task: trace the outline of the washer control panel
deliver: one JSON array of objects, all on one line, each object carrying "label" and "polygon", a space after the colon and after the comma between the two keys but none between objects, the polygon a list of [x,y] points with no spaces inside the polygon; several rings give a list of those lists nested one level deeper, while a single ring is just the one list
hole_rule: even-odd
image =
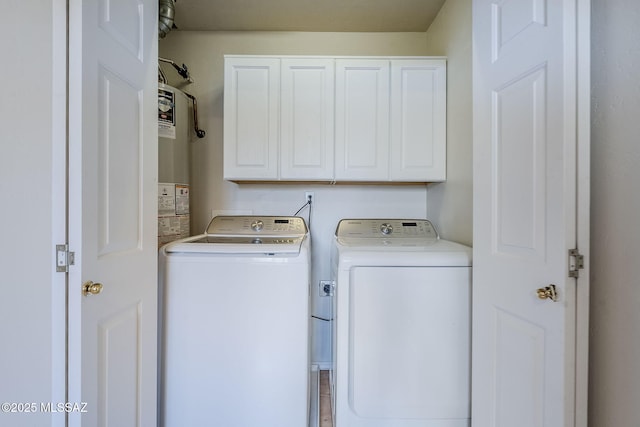
[{"label": "washer control panel", "polygon": [[280,236],[299,237],[306,235],[308,230],[305,221],[300,217],[268,216],[217,216],[212,219],[207,228],[205,234],[219,236],[267,236],[276,237]]},{"label": "washer control panel", "polygon": [[373,239],[377,238],[384,239],[405,239],[409,238],[424,239],[437,239],[438,235],[434,227],[430,221],[422,219],[344,219],[338,223],[335,235],[339,238],[355,238],[359,239],[368,238]]}]

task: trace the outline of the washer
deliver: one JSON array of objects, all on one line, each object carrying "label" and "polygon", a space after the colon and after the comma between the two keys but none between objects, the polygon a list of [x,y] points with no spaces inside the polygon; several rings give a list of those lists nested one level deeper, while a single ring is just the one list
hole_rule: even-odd
[{"label": "washer", "polygon": [[307,425],[309,406],[309,319],[310,241],[304,219],[297,217],[217,216],[210,222],[205,234],[177,241],[160,249],[161,305],[160,421],[166,427],[218,425],[228,427],[266,426],[299,427]]},{"label": "washer", "polygon": [[470,325],[471,247],[439,239],[437,232],[428,220],[376,219],[346,219],[339,222],[332,251],[332,267],[335,283],[332,334],[333,369],[331,374],[334,427],[468,427],[470,423]]}]

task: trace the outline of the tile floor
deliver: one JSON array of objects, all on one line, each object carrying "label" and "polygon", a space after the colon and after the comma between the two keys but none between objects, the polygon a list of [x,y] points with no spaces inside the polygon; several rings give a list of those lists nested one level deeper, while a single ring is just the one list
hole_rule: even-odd
[{"label": "tile floor", "polygon": [[320,387],[319,398],[320,414],[319,427],[333,427],[331,405],[331,400],[329,380],[329,371],[323,369],[320,373]]}]

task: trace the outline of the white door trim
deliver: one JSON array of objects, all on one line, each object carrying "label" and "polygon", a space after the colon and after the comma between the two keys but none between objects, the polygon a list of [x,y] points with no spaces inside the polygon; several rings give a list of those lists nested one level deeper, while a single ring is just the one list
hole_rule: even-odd
[{"label": "white door trim", "polygon": [[[76,255],[76,260],[77,267],[71,268],[68,277],[67,306],[67,400],[71,402],[82,402],[81,371],[82,363],[81,340],[82,325],[80,284],[82,276],[82,235],[81,231],[82,217],[82,200],[81,171],[79,167],[72,168],[71,165],[80,165],[82,161],[82,128],[76,124],[82,122],[82,96],[81,85],[73,82],[82,82],[82,0],[67,0],[68,50],[68,89],[68,117],[67,142],[68,156],[67,212],[69,228],[68,233],[68,239]],[[81,413],[73,412],[68,415],[68,426],[81,426]]]},{"label": "white door trim", "polygon": [[[52,216],[51,221],[53,258],[55,261],[55,245],[67,243],[67,94],[67,0],[52,0],[52,70],[51,74],[52,84],[52,130],[52,146],[51,157],[52,165],[51,190]],[[66,316],[67,310],[66,301],[67,273],[57,272],[52,264],[51,297],[52,310],[51,327],[52,340],[51,389],[52,402],[67,402],[66,383],[67,379]],[[51,413],[51,427],[65,427],[66,419],[64,412]]]},{"label": "white door trim", "polygon": [[590,264],[590,182],[591,178],[590,169],[590,142],[591,82],[590,76],[591,62],[591,0],[576,0],[577,14],[577,27],[575,31],[577,39],[577,123],[576,127],[577,135],[577,245],[584,258],[584,269],[580,271],[580,276],[577,281],[576,298],[576,361],[575,366],[576,390],[575,427],[588,427],[588,364],[589,344]]}]

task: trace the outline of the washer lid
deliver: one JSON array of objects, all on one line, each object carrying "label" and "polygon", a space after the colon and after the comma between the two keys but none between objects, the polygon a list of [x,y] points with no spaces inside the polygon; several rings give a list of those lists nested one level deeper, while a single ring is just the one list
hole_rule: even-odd
[{"label": "washer lid", "polygon": [[234,238],[227,240],[220,240],[211,236],[201,235],[186,241],[178,241],[171,243],[163,248],[166,253],[216,254],[233,255],[299,255],[304,238],[290,239],[290,241],[276,241],[269,239],[258,239],[242,241]]}]

